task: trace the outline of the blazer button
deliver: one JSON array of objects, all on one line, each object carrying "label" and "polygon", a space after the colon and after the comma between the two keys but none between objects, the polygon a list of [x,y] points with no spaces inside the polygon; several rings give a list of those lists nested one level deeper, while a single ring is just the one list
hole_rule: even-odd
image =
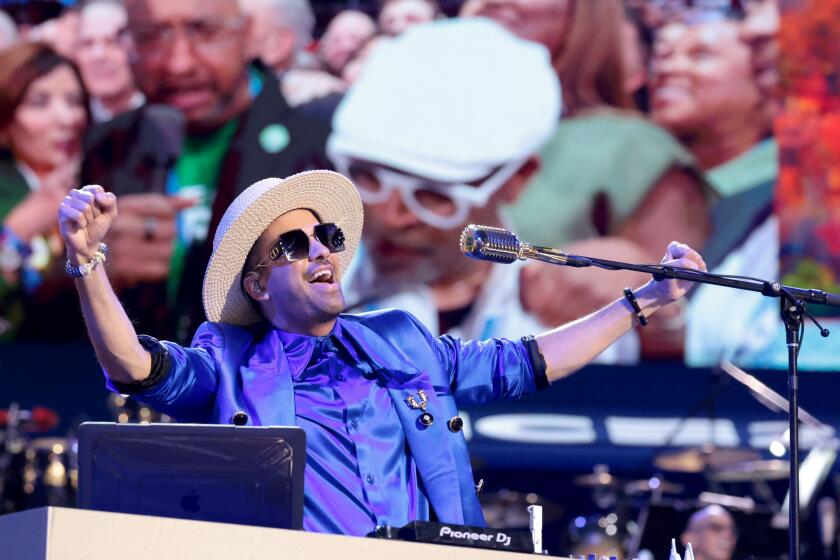
[{"label": "blazer button", "polygon": [[460,431],[463,427],[463,420],[458,416],[453,416],[447,423],[448,427],[451,432],[456,433]]},{"label": "blazer button", "polygon": [[424,411],[419,418],[420,423],[424,426],[427,427],[432,425],[434,421],[434,417],[429,413]]}]

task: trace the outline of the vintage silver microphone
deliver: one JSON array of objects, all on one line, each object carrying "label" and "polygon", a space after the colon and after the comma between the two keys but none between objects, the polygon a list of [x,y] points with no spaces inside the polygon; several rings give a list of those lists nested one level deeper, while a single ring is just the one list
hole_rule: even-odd
[{"label": "vintage silver microphone", "polygon": [[506,264],[510,264],[517,260],[533,259],[554,264],[576,267],[591,267],[592,263],[589,258],[563,253],[555,249],[535,246],[520,241],[514,233],[500,228],[470,224],[463,231],[460,238],[460,248],[465,255],[481,260],[486,260]]}]

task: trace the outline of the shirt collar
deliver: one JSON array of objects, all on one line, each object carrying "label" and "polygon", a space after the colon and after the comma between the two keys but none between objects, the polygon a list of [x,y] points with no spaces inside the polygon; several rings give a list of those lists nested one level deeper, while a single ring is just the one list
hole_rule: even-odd
[{"label": "shirt collar", "polygon": [[[337,320],[330,334],[325,337],[318,337],[294,333],[272,328],[261,337],[248,364],[248,368],[254,370],[275,371],[278,367],[278,359],[284,359],[291,375],[295,377],[307,367],[316,348],[327,339],[346,352],[355,365],[363,370],[365,376],[379,376],[396,387],[408,384],[421,372],[405,354],[402,350],[357,319],[350,319],[354,316],[341,316]],[[376,328],[387,328],[383,325]]]},{"label": "shirt collar", "polygon": [[341,340],[343,331],[340,325],[340,321],[337,320],[329,334],[325,336],[317,336],[295,333],[274,328],[276,336],[292,366],[292,371],[301,371],[308,364],[316,350],[321,351],[326,350],[325,345],[331,341],[341,346]]},{"label": "shirt collar", "polygon": [[[95,123],[100,123],[108,121],[112,119],[116,116],[114,112],[105,106],[99,98],[95,97],[90,97],[90,108],[91,114]],[[136,109],[144,104],[146,99],[143,93],[139,91],[135,91],[124,110],[126,112]]]}]

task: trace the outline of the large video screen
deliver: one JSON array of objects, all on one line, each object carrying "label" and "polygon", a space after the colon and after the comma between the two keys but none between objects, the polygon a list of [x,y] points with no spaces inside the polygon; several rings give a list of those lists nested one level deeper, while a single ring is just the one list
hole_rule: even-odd
[{"label": "large video screen", "polygon": [[[410,311],[433,332],[480,339],[534,334],[579,318],[621,298],[623,287],[640,288],[650,277],[636,272],[554,266],[533,261],[500,264],[468,260],[458,248],[459,234],[470,222],[507,229],[524,242],[569,253],[635,264],[658,264],[673,239],[698,249],[711,272],[839,292],[838,206],[837,47],[826,31],[837,25],[829,2],[798,2],[793,10],[772,0],[728,1],[523,2],[504,4],[472,0],[465,2],[418,2],[408,16],[387,1],[380,14],[376,3],[329,18],[320,10],[283,57],[279,46],[259,50],[261,26],[212,19],[186,30],[194,46],[184,69],[171,69],[176,30],[146,24],[138,14],[105,14],[112,6],[40,14],[23,4],[8,8],[18,26],[0,60],[3,141],[0,212],[3,222],[0,294],[0,335],[6,343],[87,340],[75,288],[65,269],[64,245],[56,219],[58,205],[70,188],[97,183],[118,195],[119,213],[107,237],[107,274],[138,331],[186,344],[205,317],[201,285],[221,215],[237,194],[255,180],[316,168],[334,168],[350,177],[361,192],[366,218],[361,249],[343,281],[348,313],[396,306]],[[748,368],[785,368],[788,357],[779,299],[719,286],[698,285],[681,301],[658,311],[646,327],[638,326],[597,358],[602,365],[675,361],[705,368],[729,359]],[[806,322],[800,368],[837,370],[838,342]],[[810,304],[807,309],[829,331],[837,325],[837,308]],[[449,27],[445,48],[422,42],[423,27]],[[112,38],[103,40],[96,21],[116,21]],[[95,56],[100,42],[112,51],[108,68]],[[503,33],[472,28],[479,20]]]}]

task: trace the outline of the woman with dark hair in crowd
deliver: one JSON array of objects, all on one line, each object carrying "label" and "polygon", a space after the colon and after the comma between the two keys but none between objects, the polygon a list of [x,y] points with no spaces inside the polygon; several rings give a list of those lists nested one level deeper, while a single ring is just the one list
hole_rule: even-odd
[{"label": "woman with dark hair in crowd", "polygon": [[50,286],[51,273],[60,265],[61,244],[57,242],[57,208],[68,191],[76,186],[83,134],[89,121],[87,97],[78,71],[70,60],[58,54],[48,46],[38,43],[23,43],[0,52],[0,224],[0,317],[3,321],[0,327],[7,339],[24,319],[24,296],[34,296]]},{"label": "woman with dark hair in crowd", "polygon": [[[492,18],[520,37],[541,43],[548,49],[562,86],[563,114],[554,136],[541,151],[542,167],[511,211],[512,222],[522,239],[540,245],[559,246],[568,251],[610,259],[635,262],[656,262],[655,249],[674,238],[701,247],[707,234],[707,206],[715,194],[700,177],[691,154],[664,130],[652,123],[636,110],[631,97],[632,89],[639,86],[627,80],[629,51],[640,46],[627,31],[628,21],[621,0],[471,0],[466,7],[468,14]],[[533,277],[523,277],[524,297],[548,325],[581,317],[588,308],[612,301],[624,286],[639,282],[635,274],[598,271],[582,275],[561,267],[545,275],[533,266]],[[638,354],[638,341],[629,336],[621,355],[611,358],[615,361],[634,361]],[[654,333],[647,328],[646,337],[657,343],[666,340],[668,333]],[[649,347],[651,355],[661,350]],[[548,302],[543,294],[553,294]]]}]

